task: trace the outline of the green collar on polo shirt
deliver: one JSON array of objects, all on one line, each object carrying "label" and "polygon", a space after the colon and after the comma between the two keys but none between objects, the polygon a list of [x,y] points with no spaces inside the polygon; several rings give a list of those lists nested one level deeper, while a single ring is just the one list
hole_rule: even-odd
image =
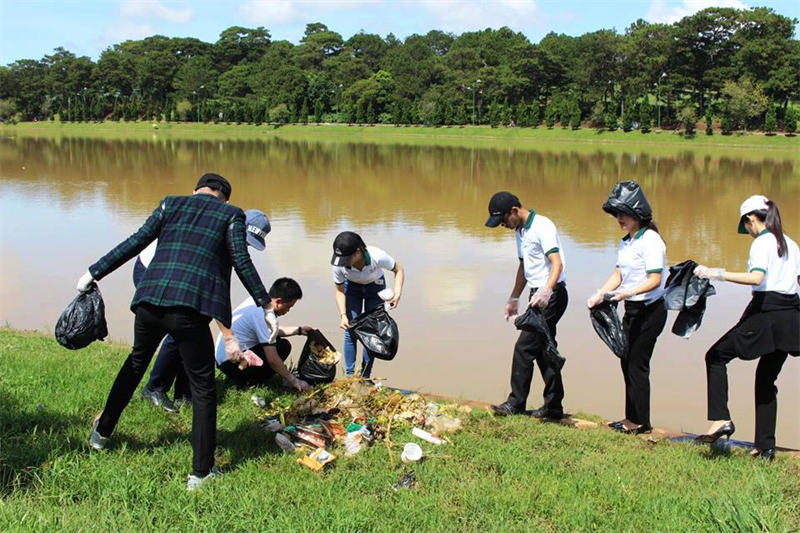
[{"label": "green collar on polo shirt", "polygon": [[531,209],[529,209],[529,215],[527,220],[524,226],[524,229],[527,230],[531,227],[533,220],[536,215],[535,211]]},{"label": "green collar on polo shirt", "polygon": [[[635,240],[639,238],[646,232],[648,228],[646,227],[637,231],[633,238]],[[629,234],[624,237],[623,236],[623,241],[627,241],[631,239],[630,234]]]},{"label": "green collar on polo shirt", "polygon": [[363,248],[362,250],[364,257],[365,262],[365,266],[369,266],[371,263],[371,257],[369,253],[366,248]]},{"label": "green collar on polo shirt", "polygon": [[766,234],[771,233],[770,230],[765,228],[765,229],[761,231],[758,235],[758,237],[759,237]]}]

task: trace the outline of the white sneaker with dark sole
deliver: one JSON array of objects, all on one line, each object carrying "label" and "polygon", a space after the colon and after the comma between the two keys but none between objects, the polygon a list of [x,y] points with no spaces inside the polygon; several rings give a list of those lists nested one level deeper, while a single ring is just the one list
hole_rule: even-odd
[{"label": "white sneaker with dark sole", "polygon": [[187,485],[187,491],[194,491],[200,489],[203,484],[208,480],[221,476],[221,474],[215,465],[213,466],[210,471],[206,476],[201,477],[191,474],[188,476]]}]

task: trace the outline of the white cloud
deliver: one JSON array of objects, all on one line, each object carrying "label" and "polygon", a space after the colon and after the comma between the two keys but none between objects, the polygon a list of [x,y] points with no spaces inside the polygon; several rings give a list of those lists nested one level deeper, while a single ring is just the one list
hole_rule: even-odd
[{"label": "white cloud", "polygon": [[458,1],[454,0],[419,0],[414,2],[435,17],[433,25],[444,30],[458,33],[487,28],[497,28],[505,26],[517,30],[544,25],[546,21],[546,16],[538,7],[537,3],[532,0],[501,0],[497,1],[479,0]]},{"label": "white cloud", "polygon": [[653,0],[645,17],[649,22],[664,23],[673,23],[678,21],[687,16],[692,15],[704,9],[712,7],[718,7],[742,9],[750,9],[750,6],[739,0],[681,0],[679,3],[670,5],[667,0]]},{"label": "white cloud", "polygon": [[118,21],[107,26],[102,36],[95,41],[95,45],[100,49],[104,49],[111,45],[120,43],[129,40],[138,40],[158,33],[154,27],[146,23],[133,23],[125,21]]},{"label": "white cloud", "polygon": [[120,7],[120,12],[124,17],[153,19],[162,20],[175,23],[185,23],[192,19],[194,12],[193,8],[189,7],[181,8],[171,8],[166,6],[159,0],[124,0]]},{"label": "white cloud", "polygon": [[239,7],[239,13],[247,23],[256,24],[285,24],[297,22],[306,22],[317,16],[320,12],[343,11],[358,9],[366,5],[384,4],[386,0],[248,0]]}]

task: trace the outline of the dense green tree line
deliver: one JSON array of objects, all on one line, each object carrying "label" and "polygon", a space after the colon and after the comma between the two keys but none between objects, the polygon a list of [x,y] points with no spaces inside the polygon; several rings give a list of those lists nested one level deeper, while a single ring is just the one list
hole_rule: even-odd
[{"label": "dense green tree line", "polygon": [[115,45],[103,51],[97,62],[60,48],[40,60],[20,60],[0,68],[0,118],[75,121],[112,120],[158,120],[295,123],[324,122],[448,125],[479,124],[577,128],[586,123],[603,128],[647,131],[660,126],[694,129],[695,122],[720,123],[723,130],[764,128],[770,131],[796,128],[797,114],[790,102],[800,100],[800,41],[793,38],[796,21],[763,7],[750,10],[711,7],[670,25],[637,21],[623,32],[600,30],[575,37],[550,33],[537,44],[505,27],[455,35],[436,30],[402,39],[360,32],[346,40],[320,23],[309,24],[299,44],[272,40],[268,29],[231,27],[213,44],[190,38],[151,37]]}]

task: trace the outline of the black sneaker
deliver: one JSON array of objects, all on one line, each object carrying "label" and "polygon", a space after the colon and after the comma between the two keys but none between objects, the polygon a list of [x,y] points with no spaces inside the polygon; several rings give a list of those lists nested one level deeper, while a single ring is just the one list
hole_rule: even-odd
[{"label": "black sneaker", "polygon": [[525,413],[532,417],[538,419],[546,420],[559,421],[564,418],[564,414],[562,410],[556,411],[552,410],[542,407],[529,411]]},{"label": "black sneaker", "polygon": [[184,407],[189,407],[193,406],[191,397],[179,397],[174,400],[174,407],[179,410]]},{"label": "black sneaker", "polygon": [[166,394],[160,391],[149,389],[146,385],[142,390],[141,395],[143,399],[147,399],[156,406],[161,408],[170,413],[177,413],[178,409],[168,397]]},{"label": "black sneaker", "polygon": [[514,407],[508,402],[505,402],[499,405],[491,405],[491,408],[495,415],[506,416],[517,415],[522,414],[522,411]]}]

